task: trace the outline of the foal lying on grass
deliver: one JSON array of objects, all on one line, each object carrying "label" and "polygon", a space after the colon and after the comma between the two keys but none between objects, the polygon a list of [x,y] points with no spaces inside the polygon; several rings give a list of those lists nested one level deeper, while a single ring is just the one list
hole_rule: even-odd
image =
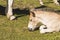
[{"label": "foal lying on grass", "polygon": [[30,31],[34,31],[37,27],[36,25],[40,22],[44,25],[41,25],[39,29],[40,30],[40,34],[41,33],[54,32],[59,32],[60,30],[60,15],[55,12],[45,11],[43,11],[39,9],[33,9],[30,13],[29,23],[28,24],[28,28]]}]

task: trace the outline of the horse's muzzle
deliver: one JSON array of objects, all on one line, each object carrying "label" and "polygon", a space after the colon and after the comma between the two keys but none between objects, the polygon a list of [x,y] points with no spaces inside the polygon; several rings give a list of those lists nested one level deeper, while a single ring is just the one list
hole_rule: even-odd
[{"label": "horse's muzzle", "polygon": [[28,28],[29,31],[35,31],[31,28]]}]

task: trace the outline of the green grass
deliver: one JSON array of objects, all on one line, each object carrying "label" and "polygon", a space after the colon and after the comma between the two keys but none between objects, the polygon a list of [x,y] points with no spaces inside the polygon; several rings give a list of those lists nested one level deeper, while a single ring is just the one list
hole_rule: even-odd
[{"label": "green grass", "polygon": [[[31,32],[27,30],[27,27],[29,18],[29,14],[25,14],[28,12],[24,12],[24,9],[25,8],[29,8],[33,7],[31,8],[37,7],[41,6],[40,5],[38,0],[18,0],[14,1],[13,9],[14,8],[19,8],[19,10],[22,9],[23,11],[23,12],[18,12],[20,11],[14,12],[16,17],[17,16],[18,16],[17,20],[15,20],[11,21],[6,18],[6,16],[0,15],[0,40],[60,40],[60,32],[54,33],[40,34],[39,31],[40,30],[38,30]],[[51,7],[53,9],[60,10],[60,6],[55,5],[54,3],[50,3],[50,1],[50,0],[48,0],[49,4],[48,2],[47,4],[47,0],[43,0],[46,6]],[[4,0],[0,0],[0,5],[4,7],[6,7],[6,1]],[[18,3],[18,1],[19,1],[19,2]],[[51,2],[52,2],[53,1],[51,1]],[[18,14],[17,15],[17,13],[18,13]]]}]

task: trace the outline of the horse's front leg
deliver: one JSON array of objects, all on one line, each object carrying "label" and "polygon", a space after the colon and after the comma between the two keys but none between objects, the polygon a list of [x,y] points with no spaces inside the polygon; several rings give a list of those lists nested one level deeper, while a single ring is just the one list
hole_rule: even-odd
[{"label": "horse's front leg", "polygon": [[7,11],[7,18],[9,18],[11,20],[15,19],[15,16],[13,16],[12,8],[13,2],[13,0],[8,0]]},{"label": "horse's front leg", "polygon": [[45,33],[50,32],[48,33],[53,32],[56,30],[52,28],[49,28],[48,26],[48,29],[46,25],[41,25],[39,29],[40,31],[40,33]]},{"label": "horse's front leg", "polygon": [[56,5],[59,5],[58,0],[53,0]]}]

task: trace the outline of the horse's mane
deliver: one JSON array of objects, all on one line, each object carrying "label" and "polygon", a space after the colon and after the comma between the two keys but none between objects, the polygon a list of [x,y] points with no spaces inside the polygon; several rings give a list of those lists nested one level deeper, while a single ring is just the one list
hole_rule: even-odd
[{"label": "horse's mane", "polygon": [[49,12],[54,12],[59,14],[60,12],[60,10],[58,10],[46,7],[47,8],[34,8],[29,11],[40,11],[38,10]]}]

